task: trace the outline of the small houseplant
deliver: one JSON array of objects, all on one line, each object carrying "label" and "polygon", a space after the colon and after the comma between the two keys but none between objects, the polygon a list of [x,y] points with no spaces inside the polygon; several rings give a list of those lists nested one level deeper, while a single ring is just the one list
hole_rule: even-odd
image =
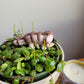
[{"label": "small houseplant", "polygon": [[15,27],[14,30],[14,37],[12,38],[7,39],[4,43],[0,45],[0,72],[1,80],[7,82],[15,84],[20,84],[33,83],[43,79],[49,76],[50,74],[51,79],[49,79],[49,84],[54,84],[53,81],[52,73],[56,72],[54,71],[61,72],[63,68],[64,63],[63,59],[64,60],[62,56],[63,52],[60,48],[59,46],[61,46],[56,42],[58,41],[54,38],[53,40],[54,46],[50,47],[46,49],[45,50],[46,44],[45,40],[44,39],[43,46],[44,44],[44,48],[43,50],[41,49],[36,49],[34,45],[33,44],[33,48],[29,47],[27,44],[23,45],[14,45],[13,43],[14,39],[18,38],[19,37],[23,37],[23,27],[22,30],[22,34],[19,29],[17,33],[15,30]]}]

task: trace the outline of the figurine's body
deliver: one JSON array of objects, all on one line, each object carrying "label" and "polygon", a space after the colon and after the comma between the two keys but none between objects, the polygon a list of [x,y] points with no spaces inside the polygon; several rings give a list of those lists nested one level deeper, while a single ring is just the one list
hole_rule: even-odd
[{"label": "figurine's body", "polygon": [[45,48],[46,50],[47,46],[48,48],[51,43],[53,39],[53,33],[51,31],[47,31],[45,32],[33,32],[25,34],[23,37],[16,38],[13,42],[14,45],[23,45],[27,44],[31,47],[33,48],[34,46],[33,45],[34,43],[35,47],[39,49],[41,44],[41,48],[44,49],[44,41],[45,39],[45,44],[46,44]]}]

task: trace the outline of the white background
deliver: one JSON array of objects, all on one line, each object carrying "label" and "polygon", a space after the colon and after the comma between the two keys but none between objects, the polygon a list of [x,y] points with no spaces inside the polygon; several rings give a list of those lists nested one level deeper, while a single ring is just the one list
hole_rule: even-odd
[{"label": "white background", "polygon": [[63,42],[63,44],[61,44],[65,52],[65,58],[68,59],[75,58],[84,57],[84,25],[83,27],[84,23],[84,0],[0,0],[0,43],[2,43],[6,38],[14,36],[13,35],[13,25],[16,24],[16,29],[20,28],[20,22],[24,23],[23,24],[24,29],[24,33],[31,32],[32,30],[32,20],[34,23],[34,31],[38,32],[39,31],[44,31],[49,30],[53,31],[55,37],[61,42]]}]

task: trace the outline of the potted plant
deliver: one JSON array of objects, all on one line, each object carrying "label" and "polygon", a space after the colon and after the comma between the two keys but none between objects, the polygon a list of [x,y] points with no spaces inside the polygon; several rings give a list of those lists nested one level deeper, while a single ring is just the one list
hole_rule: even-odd
[{"label": "potted plant", "polygon": [[52,84],[54,84],[56,80],[59,76],[59,73],[62,71],[64,63],[64,53],[61,47],[55,38],[53,40],[54,45],[50,47],[46,47],[46,42],[44,39],[43,43],[44,49],[38,48],[40,49],[36,48],[35,47],[34,43],[32,47],[27,44],[26,44],[23,42],[24,45],[20,44],[22,45],[16,45],[13,43],[15,39],[19,41],[21,39],[23,39],[23,27],[22,30],[22,34],[19,29],[17,33],[15,30],[15,27],[14,30],[14,37],[7,39],[4,43],[0,45],[0,80],[1,80],[5,82],[16,84],[22,83],[21,84],[27,83],[28,84],[28,83],[37,84],[44,84],[42,83],[49,84],[47,83]]}]

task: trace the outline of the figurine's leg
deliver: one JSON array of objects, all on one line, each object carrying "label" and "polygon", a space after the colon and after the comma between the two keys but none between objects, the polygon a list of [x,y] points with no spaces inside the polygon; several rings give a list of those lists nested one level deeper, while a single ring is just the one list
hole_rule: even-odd
[{"label": "figurine's leg", "polygon": [[26,42],[28,43],[29,47],[34,48],[34,44],[33,44],[30,36],[29,34],[26,38]]},{"label": "figurine's leg", "polygon": [[30,47],[33,49],[35,48],[33,43],[30,43],[29,46]]},{"label": "figurine's leg", "polygon": [[35,43],[35,47],[38,49],[40,49],[39,44],[37,43]]},{"label": "figurine's leg", "polygon": [[53,39],[53,35],[50,35],[46,37],[46,42],[48,48]]}]

